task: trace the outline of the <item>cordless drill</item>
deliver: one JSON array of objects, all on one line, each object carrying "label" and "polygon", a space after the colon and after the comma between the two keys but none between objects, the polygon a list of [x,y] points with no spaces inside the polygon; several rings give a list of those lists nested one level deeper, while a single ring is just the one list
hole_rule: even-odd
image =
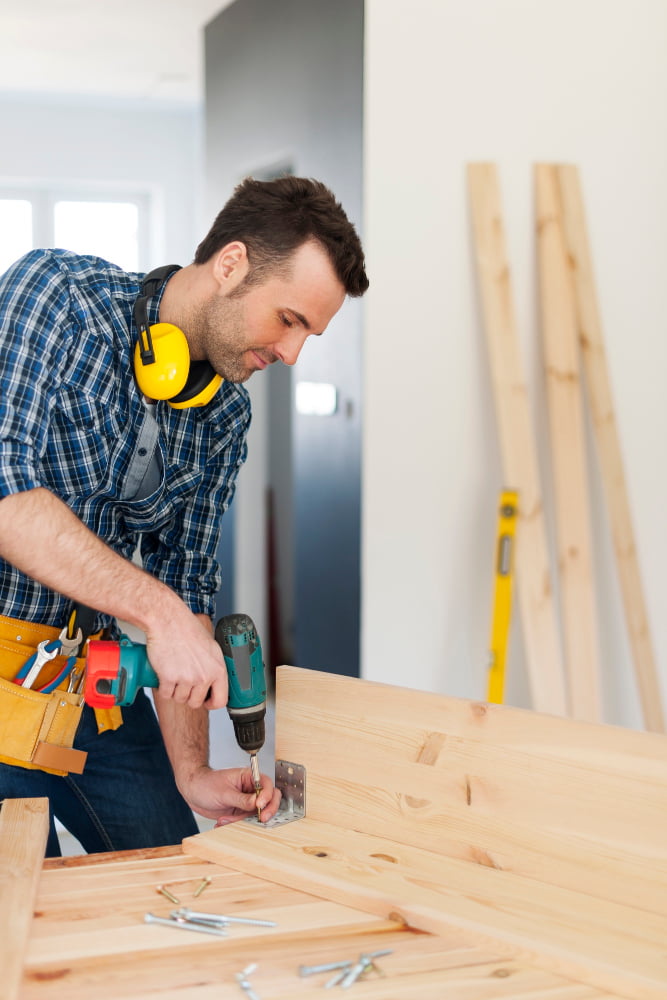
[{"label": "cordless drill", "polygon": [[[266,686],[261,644],[252,619],[246,614],[233,614],[220,618],[215,629],[215,638],[222,650],[228,677],[229,694],[227,708],[239,747],[250,755],[250,764],[254,786],[257,794],[261,793],[261,780],[257,755],[265,739]],[[107,708],[132,704],[140,688],[159,686],[159,680],[148,659],[145,645],[133,642],[125,635],[118,641],[94,640],[89,641],[84,692],[84,701],[93,707]],[[258,805],[258,820],[261,811]]]}]

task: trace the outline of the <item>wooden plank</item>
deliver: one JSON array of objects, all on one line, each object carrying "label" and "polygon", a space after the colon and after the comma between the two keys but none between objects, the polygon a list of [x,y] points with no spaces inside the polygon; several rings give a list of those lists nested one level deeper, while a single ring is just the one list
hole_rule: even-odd
[{"label": "wooden plank", "polygon": [[575,718],[591,722],[601,721],[598,615],[593,572],[593,551],[588,484],[584,412],[580,380],[579,344],[572,283],[567,260],[556,168],[549,164],[536,164],[535,169],[535,201],[542,340],[548,405],[555,514],[558,545],[558,580],[570,714]]},{"label": "wooden plank", "polygon": [[540,711],[566,715],[565,683],[554,603],[535,440],[527,390],[519,348],[510,271],[506,247],[497,172],[494,164],[476,163],[467,167],[478,275],[500,441],[505,486],[519,491],[519,507],[516,537],[516,588],[525,642],[528,672],[533,705]]},{"label": "wooden plank", "polygon": [[[524,958],[508,961],[498,949],[470,942],[470,935],[452,928],[438,937],[409,930],[406,926],[257,877],[183,855],[171,847],[171,857],[163,852],[136,852],[71,860],[65,865],[49,862],[42,878],[21,1000],[87,1000],[92,994],[99,1000],[211,1000],[241,996],[234,974],[252,962],[259,963],[251,982],[261,1000],[308,1000],[320,997],[328,975],[299,978],[298,967],[357,957],[360,952],[391,948],[393,953],[379,961],[384,975],[355,986],[355,995],[385,1000],[412,1000],[416,997],[438,1000],[449,994],[465,1000],[618,1000],[618,996],[531,966]],[[145,909],[167,914],[170,908],[166,899],[155,905],[155,884],[163,879],[185,896],[205,873],[214,880],[199,901],[201,910],[242,914],[268,913],[278,921],[278,928],[235,930],[224,940],[142,925]],[[115,892],[112,886],[114,876],[119,883]]]},{"label": "wooden plank", "polygon": [[579,335],[583,353],[583,363],[589,394],[594,431],[600,460],[603,485],[609,516],[624,608],[646,729],[665,732],[665,718],[644,596],[609,373],[579,175],[577,168],[571,165],[560,165],[557,169],[570,265],[573,280]]},{"label": "wooden plank", "polygon": [[183,851],[218,863],[234,866],[280,884],[292,886],[391,919],[403,920],[410,926],[433,933],[445,933],[452,927],[471,933],[475,941],[499,948],[508,957],[522,957],[549,971],[638,1000],[664,1000],[667,982],[664,948],[666,920],[628,906],[593,900],[583,894],[539,884],[534,880],[451,859],[390,840],[345,830],[307,818],[272,830],[242,823],[214,830],[184,840]]},{"label": "wooden plank", "polygon": [[526,876],[621,903],[633,898],[642,909],[667,914],[667,847],[664,836],[664,817],[667,813],[667,737],[615,727],[589,724],[504,706],[487,704],[290,667],[277,670],[276,756],[305,765],[307,776],[307,811],[308,817],[374,835],[384,836],[431,851]]},{"label": "wooden plank", "polygon": [[44,798],[5,799],[0,810],[0,897],[2,901],[0,912],[0,1000],[14,1000],[19,994],[23,966],[33,915],[33,911],[48,834],[49,824],[48,800]]}]

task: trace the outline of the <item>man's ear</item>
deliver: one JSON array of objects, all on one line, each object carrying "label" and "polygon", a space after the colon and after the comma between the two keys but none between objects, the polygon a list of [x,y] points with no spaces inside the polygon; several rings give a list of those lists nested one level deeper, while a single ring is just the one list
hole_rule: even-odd
[{"label": "man's ear", "polygon": [[226,293],[234,290],[245,278],[249,269],[249,265],[246,246],[242,241],[232,241],[220,249],[213,259],[213,274],[221,289]]}]

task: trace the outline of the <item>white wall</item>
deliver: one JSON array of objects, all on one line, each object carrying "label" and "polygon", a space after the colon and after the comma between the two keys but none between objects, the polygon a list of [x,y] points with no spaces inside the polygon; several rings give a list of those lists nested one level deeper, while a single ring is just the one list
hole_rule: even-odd
[{"label": "white wall", "polygon": [[[667,340],[664,329],[667,306],[667,140],[665,128],[667,5],[663,0],[404,0],[367,0],[365,86],[365,243],[372,285],[366,301],[363,520],[363,675],[368,678],[475,698],[485,696],[497,494],[503,483],[473,261],[465,175],[468,161],[492,160],[499,165],[517,311],[542,460],[548,468],[545,403],[536,320],[536,272],[532,214],[532,165],[539,161],[573,161],[581,169],[612,382],[653,641],[667,701],[667,640],[663,594],[667,561],[665,443],[667,432]],[[598,476],[592,462],[606,720],[637,727],[641,718]],[[530,705],[519,629],[515,626],[510,659],[508,701]]]},{"label": "white wall", "polygon": [[201,109],[114,101],[21,97],[0,93],[0,182],[25,181],[45,181],[66,184],[114,184],[127,187],[148,186],[157,207],[157,222],[152,234],[150,268],[169,262],[188,264],[192,259],[195,248],[212,220],[202,219],[202,130]]}]

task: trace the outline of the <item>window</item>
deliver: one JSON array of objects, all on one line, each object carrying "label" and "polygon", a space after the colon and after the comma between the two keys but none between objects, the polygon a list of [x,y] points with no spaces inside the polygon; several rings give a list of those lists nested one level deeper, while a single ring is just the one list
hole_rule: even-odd
[{"label": "window", "polygon": [[133,192],[83,191],[32,187],[23,189],[4,187],[0,183],[0,274],[19,257],[34,247],[58,247],[80,253],[100,256],[130,271],[147,270],[149,253],[148,242],[150,199],[148,192]]},{"label": "window", "polygon": [[9,199],[0,199],[0,273],[5,271],[10,264],[33,247],[33,230],[32,205],[29,200]]}]

